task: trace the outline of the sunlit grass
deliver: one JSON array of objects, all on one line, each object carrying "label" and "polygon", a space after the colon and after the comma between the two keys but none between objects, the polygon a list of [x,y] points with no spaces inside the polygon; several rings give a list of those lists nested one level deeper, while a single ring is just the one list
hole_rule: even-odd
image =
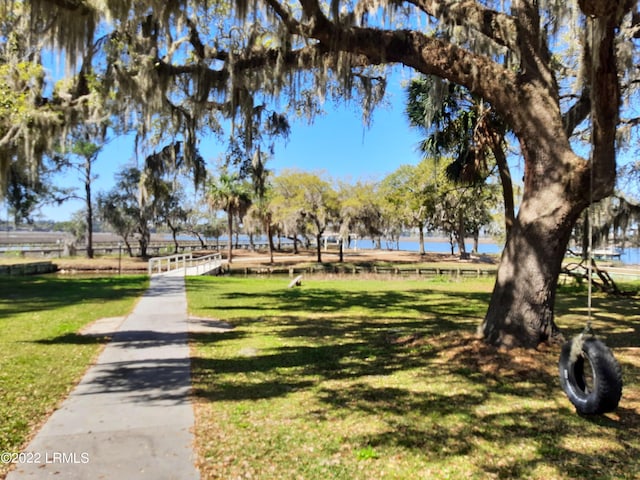
[{"label": "sunlit grass", "polygon": [[[189,278],[188,293],[191,314],[227,321],[234,329],[224,333],[194,334],[192,344],[197,443],[203,478],[318,479],[352,479],[635,478],[640,474],[640,393],[637,382],[640,365],[637,298],[617,298],[598,295],[594,303],[594,326],[614,349],[624,369],[625,389],[620,409],[612,415],[587,420],[576,415],[557,383],[558,349],[499,351],[474,340],[475,330],[487,308],[493,279],[451,282],[410,279],[345,278],[339,279],[304,279],[302,287],[287,289],[288,279],[224,278]],[[580,289],[564,289],[558,294],[558,322],[570,335],[583,329],[585,293]]]},{"label": "sunlit grass", "polygon": [[[23,277],[0,276],[0,452],[17,452],[30,434],[60,402],[80,378],[101,348],[104,339],[86,338],[75,334],[81,327],[99,318],[124,315],[132,309],[134,303],[148,285],[148,279],[142,276],[91,278],[44,276]],[[5,472],[8,465],[0,465],[0,475]]]}]

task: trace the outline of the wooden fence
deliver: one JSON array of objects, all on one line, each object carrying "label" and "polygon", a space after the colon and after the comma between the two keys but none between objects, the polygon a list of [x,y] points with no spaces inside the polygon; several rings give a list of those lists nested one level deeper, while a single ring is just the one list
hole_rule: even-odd
[{"label": "wooden fence", "polygon": [[495,276],[497,270],[496,267],[482,267],[468,266],[454,267],[450,266],[416,267],[406,266],[398,267],[350,265],[328,264],[287,267],[253,267],[237,265],[227,266],[225,273],[233,275],[287,275],[291,277],[301,274],[383,274],[397,276],[417,276],[429,278],[445,277],[454,278],[478,278]]}]

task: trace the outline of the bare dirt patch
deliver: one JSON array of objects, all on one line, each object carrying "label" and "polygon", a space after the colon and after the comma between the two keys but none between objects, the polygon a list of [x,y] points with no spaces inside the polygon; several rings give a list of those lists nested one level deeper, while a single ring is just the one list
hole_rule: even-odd
[{"label": "bare dirt patch", "polygon": [[110,257],[99,257],[91,259],[80,257],[67,257],[69,258],[52,259],[53,263],[58,266],[58,270],[62,273],[95,272],[95,273],[106,272],[115,273],[119,272],[126,273],[147,273],[147,260],[135,257],[122,257],[121,259]]},{"label": "bare dirt patch", "polygon": [[[495,264],[495,259],[489,256],[473,257],[468,260],[462,260],[458,257],[445,254],[431,253],[424,255],[414,252],[391,250],[359,250],[357,251],[346,251],[343,256],[343,264],[349,264],[388,263],[393,264],[444,263],[454,263],[460,265],[489,264]],[[52,259],[60,271],[66,273],[89,272],[106,272],[143,273],[147,271],[147,260],[137,257],[129,257],[123,255],[121,259],[113,256],[90,259],[82,257],[73,257]],[[255,250],[239,249],[233,251],[232,264],[247,267],[284,267],[302,264],[312,264],[317,263],[317,255],[315,250],[300,250],[297,254],[290,251],[279,251],[274,253],[274,262],[270,263],[268,252]],[[337,251],[322,251],[322,264],[341,264],[340,259]],[[203,250],[193,252],[194,255],[204,255],[217,252],[213,251]],[[222,253],[223,259],[227,259],[226,251]]]},{"label": "bare dirt patch", "polygon": [[529,380],[544,375],[551,377],[557,375],[557,360],[560,350],[559,346],[542,344],[536,349],[514,348],[509,349],[495,347],[484,342],[479,336],[469,333],[464,334],[457,332],[444,334],[436,338],[436,342],[442,350],[441,357],[445,363],[452,363],[461,364],[475,371],[491,377],[505,379],[509,378],[516,382]]}]

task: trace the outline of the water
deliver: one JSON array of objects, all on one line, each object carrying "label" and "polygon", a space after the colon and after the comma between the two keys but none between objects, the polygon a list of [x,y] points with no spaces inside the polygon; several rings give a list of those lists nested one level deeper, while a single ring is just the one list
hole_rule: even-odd
[{"label": "water", "polygon": [[620,258],[621,262],[627,265],[640,265],[640,248],[637,247],[633,248],[626,248],[622,254]]},{"label": "water", "polygon": [[[425,252],[442,253],[451,254],[451,249],[449,242],[427,239],[425,242]],[[481,242],[478,247],[480,254],[500,254],[502,250],[502,246],[495,243],[488,242]],[[415,252],[419,252],[419,242],[412,240],[399,240],[399,250]],[[365,239],[359,239],[357,242],[357,249],[372,249],[376,246],[371,240]],[[382,248],[395,250],[397,245],[395,242],[388,242],[382,241]],[[471,242],[465,242],[467,252],[471,252],[473,246]],[[354,248],[355,242],[352,242],[351,247]],[[453,251],[458,252],[457,246]]]},{"label": "water", "polygon": [[[451,249],[449,242],[437,239],[427,238],[425,241],[425,248],[426,252],[451,254]],[[640,265],[640,248],[635,247],[633,248],[625,248],[621,255],[619,261],[626,265]],[[479,243],[478,250],[478,254],[501,254],[504,245],[485,239]],[[400,239],[398,250],[414,252],[419,252],[419,241],[411,239]],[[375,245],[372,240],[360,238],[356,241],[352,241],[350,248],[367,249],[374,249]],[[381,244],[382,248],[395,250],[397,246],[396,242],[388,242],[383,240]],[[239,239],[241,244],[249,244],[248,237],[244,235],[240,235]],[[466,252],[471,252],[473,245],[472,241],[465,241]],[[253,241],[257,243],[262,243],[266,242],[265,237],[255,236]],[[178,236],[178,240],[194,240],[194,236]],[[291,244],[291,240],[283,239],[282,244]],[[222,243],[226,242],[226,235],[219,238]],[[454,250],[457,255],[458,250],[456,245]],[[170,239],[169,235],[166,239]],[[210,239],[209,242],[213,243]]]},{"label": "water", "polygon": [[[625,265],[640,265],[640,248],[634,247],[632,248],[625,248],[618,260]],[[425,240],[425,252],[442,253],[451,254],[451,249],[450,244],[446,242],[434,240]],[[483,254],[500,254],[504,245],[493,242],[479,242],[478,253]],[[400,240],[399,245],[399,250],[415,252],[419,252],[419,242],[412,240]],[[371,240],[365,239],[359,239],[357,242],[357,248],[362,249],[372,249],[375,245]],[[396,242],[391,242],[387,243],[383,241],[382,248],[389,249],[396,249]],[[470,252],[473,246],[472,242],[465,242],[467,252]],[[455,252],[457,254],[458,250],[456,245]],[[356,244],[352,242],[351,248]]]}]

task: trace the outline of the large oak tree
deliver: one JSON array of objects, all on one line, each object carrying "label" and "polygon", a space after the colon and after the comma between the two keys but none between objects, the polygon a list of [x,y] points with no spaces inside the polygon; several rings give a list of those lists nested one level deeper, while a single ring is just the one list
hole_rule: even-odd
[{"label": "large oak tree", "polygon": [[[250,123],[263,105],[277,96],[292,110],[309,114],[317,110],[317,99],[358,95],[366,117],[383,93],[384,81],[378,67],[399,63],[424,74],[439,76],[462,86],[490,103],[513,130],[519,141],[525,165],[523,199],[503,253],[491,302],[481,329],[486,340],[494,344],[534,346],[559,336],[553,317],[558,274],[573,225],[590,201],[610,196],[615,184],[616,141],[623,87],[637,88],[637,50],[639,14],[637,0],[513,0],[509,2],[489,0],[363,0],[350,2],[309,0],[238,0],[234,3],[183,0],[159,1],[32,0],[30,25],[46,29],[52,44],[66,50],[67,59],[80,59],[85,71],[101,69],[108,91],[117,91],[128,107],[126,113],[136,115],[143,135],[155,127],[183,135],[187,157],[202,128],[217,128],[220,115],[235,118],[234,126]],[[577,128],[588,127],[589,159],[572,139]],[[96,28],[103,19],[109,19],[110,27]],[[578,64],[574,78],[565,74]],[[250,149],[251,136],[244,139]]]}]

